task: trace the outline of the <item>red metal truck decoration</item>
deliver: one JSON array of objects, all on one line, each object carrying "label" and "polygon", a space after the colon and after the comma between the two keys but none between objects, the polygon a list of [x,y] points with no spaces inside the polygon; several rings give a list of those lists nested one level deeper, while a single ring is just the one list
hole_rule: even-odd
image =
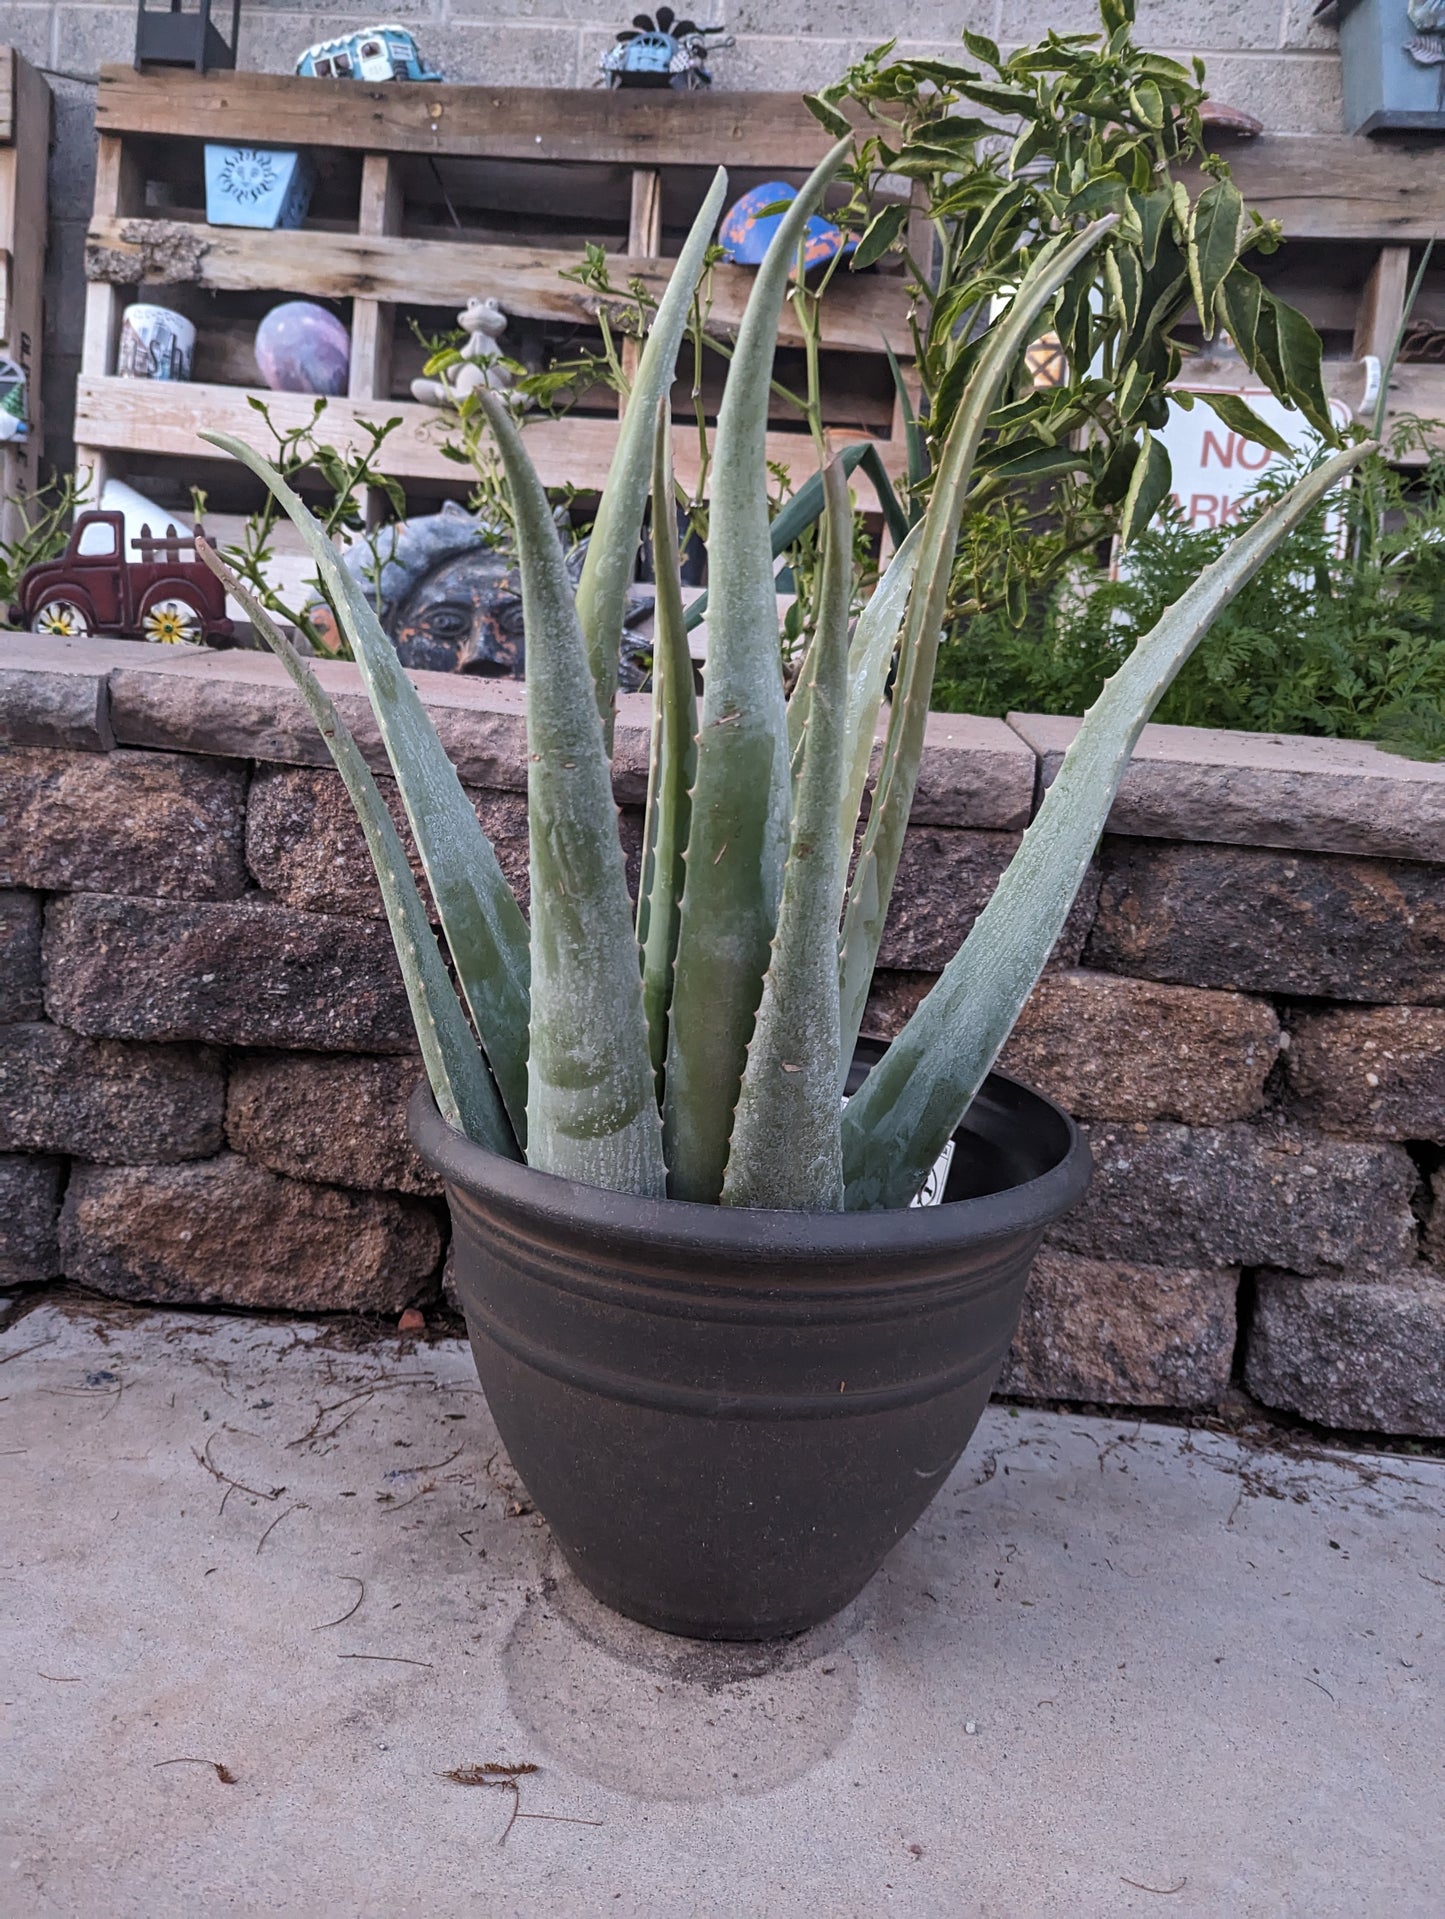
[{"label": "red metal truck decoration", "polygon": [[160,643],[207,642],[229,639],[233,631],[221,585],[194,555],[195,537],[168,524],[163,536],[153,536],[148,524],[131,543],[141,557],[127,559],[124,516],[117,511],[88,511],[79,515],[63,556],[28,568],[20,580],[12,616],[23,629],[65,637],[99,634],[139,638]]}]

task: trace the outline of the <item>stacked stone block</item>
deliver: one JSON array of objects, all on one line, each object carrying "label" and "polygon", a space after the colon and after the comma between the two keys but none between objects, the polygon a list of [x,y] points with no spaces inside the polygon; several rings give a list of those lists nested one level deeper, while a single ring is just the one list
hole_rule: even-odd
[{"label": "stacked stone block", "polygon": [[445,1240],[445,1209],[405,1140],[403,1106],[419,1072],[406,1004],[385,926],[369,915],[297,911],[263,891],[245,860],[249,765],[230,759],[120,747],[102,753],[27,745],[0,754],[0,1006],[0,1282],[11,1285],[61,1276],[113,1297],[166,1302],[392,1314],[435,1297]]},{"label": "stacked stone block", "polygon": [[[1206,1409],[1243,1388],[1267,1406],[1346,1429],[1445,1434],[1445,864],[1417,854],[1445,842],[1445,773],[1350,747],[1290,773],[1286,808],[1264,746],[1299,756],[1296,746],[1153,728],[1144,739],[1094,870],[1000,1063],[1066,1105],[1088,1136],[1097,1171],[1089,1197],[1052,1235],[1038,1259],[1001,1389],[1023,1398]],[[0,1287],[59,1277],[123,1299],[389,1314],[438,1298],[448,1229],[438,1186],[407,1142],[403,1109],[420,1072],[401,985],[358,827],[280,670],[254,657],[16,638],[1,666],[0,845]],[[985,722],[935,715],[867,1030],[892,1037],[973,924],[1057,761],[1054,721]],[[418,678],[512,883],[526,900],[525,749],[517,688]],[[634,874],[646,707],[623,699],[616,790]],[[374,765],[381,763],[352,668],[323,669]]]}]

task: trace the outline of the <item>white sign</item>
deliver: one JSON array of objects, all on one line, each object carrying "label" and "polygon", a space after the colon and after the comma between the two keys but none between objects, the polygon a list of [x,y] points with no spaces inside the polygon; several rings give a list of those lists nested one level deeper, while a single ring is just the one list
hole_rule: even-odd
[{"label": "white sign", "polygon": [[[1283,456],[1229,428],[1199,399],[1190,411],[1171,405],[1167,422],[1157,436],[1170,454],[1173,496],[1191,530],[1204,530],[1234,524],[1263,472],[1282,462]],[[1230,388],[1299,455],[1317,447],[1320,436],[1299,411],[1285,405],[1262,387]],[[1337,426],[1347,426],[1352,415],[1343,403],[1334,399],[1330,410]]]}]

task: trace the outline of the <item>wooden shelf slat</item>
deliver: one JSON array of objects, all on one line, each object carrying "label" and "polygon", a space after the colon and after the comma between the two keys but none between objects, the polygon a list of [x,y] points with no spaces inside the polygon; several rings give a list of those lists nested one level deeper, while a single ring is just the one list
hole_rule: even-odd
[{"label": "wooden shelf slat", "polygon": [[[76,437],[80,443],[103,451],[197,459],[223,458],[197,438],[202,429],[224,431],[250,441],[259,438],[252,397],[265,402],[276,425],[283,430],[311,422],[312,396],[194,383],[167,383],[82,374],[77,381]],[[447,421],[437,409],[411,403],[330,399],[319,428],[321,437],[345,452],[365,445],[356,422],[399,418],[402,424],[384,445],[377,464],[384,473],[398,478],[459,481],[466,471],[441,451]],[[525,443],[546,486],[594,491],[606,482],[619,425],[605,416],[538,419],[524,425]],[[794,472],[798,484],[815,469],[815,453],[807,433],[769,433],[766,458]],[[680,428],[675,437],[678,478],[688,488],[697,483],[698,455],[696,436]],[[879,449],[889,472],[900,473],[906,464],[906,449],[884,442]],[[863,475],[853,479],[860,506],[869,511],[877,502]],[[855,432],[836,430],[829,439],[840,446],[861,437]]]},{"label": "wooden shelf slat", "polygon": [[138,72],[129,65],[101,69],[96,108],[96,127],[105,132],[299,145],[473,158],[710,168],[724,164],[756,170],[807,170],[818,164],[832,141],[795,93],[566,89],[326,80],[246,72]]},{"label": "wooden shelf slat", "polygon": [[[1225,151],[1233,179],[1248,206],[1281,223],[1286,238],[1364,241],[1378,243],[1445,237],[1445,172],[1439,140],[1428,135],[1380,138],[1340,135],[1266,135],[1246,142],[1231,143]],[[1201,175],[1185,173],[1192,193],[1209,184]]]},{"label": "wooden shelf slat", "polygon": [[[580,263],[580,251],[309,230],[264,230],[145,218],[96,217],[88,230],[86,271],[92,285],[192,284],[213,290],[281,291],[321,298],[365,297],[418,305],[459,306],[471,290],[496,290],[510,314],[574,324],[594,318],[605,297],[560,276]],[[906,294],[899,277],[837,274],[822,304],[823,345],[830,350],[880,354],[885,340],[901,358],[911,356]],[[723,264],[715,269],[710,328],[722,336],[737,330],[753,280],[752,270]],[[653,256],[613,255],[608,262],[620,309],[630,305],[627,285],[635,277],[660,298],[676,262]],[[783,345],[800,345],[803,338],[790,304],[785,307],[779,338]]]},{"label": "wooden shelf slat", "polygon": [[[101,131],[348,148],[487,159],[789,170],[809,169],[824,155],[830,140],[795,93],[709,91],[687,95],[641,90],[503,88],[450,84],[361,83],[235,72],[150,74],[112,65],[101,70],[96,121]],[[1228,162],[1247,203],[1280,222],[1290,237],[1375,241],[1423,240],[1445,234],[1445,169],[1431,136],[1268,135],[1227,147]]]}]

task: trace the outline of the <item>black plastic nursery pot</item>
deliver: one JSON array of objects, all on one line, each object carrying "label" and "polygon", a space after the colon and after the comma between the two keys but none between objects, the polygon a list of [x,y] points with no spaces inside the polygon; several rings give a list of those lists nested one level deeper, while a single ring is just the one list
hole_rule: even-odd
[{"label": "black plastic nursery pot", "polygon": [[425,1085],[411,1102],[411,1137],[446,1183],[454,1230],[453,1269],[481,1382],[510,1457],[573,1571],[603,1603],[658,1630],[712,1640],[756,1640],[800,1633],[852,1601],[941,1487],[972,1435],[1011,1342],[1030,1265],[1045,1228],[1079,1201],[1091,1176],[1088,1151],[1069,1118],[1047,1099],[995,1073],[959,1127],[943,1204],[888,1212],[819,1215],[639,1200],[557,1178],[489,1153],[445,1125]]}]

